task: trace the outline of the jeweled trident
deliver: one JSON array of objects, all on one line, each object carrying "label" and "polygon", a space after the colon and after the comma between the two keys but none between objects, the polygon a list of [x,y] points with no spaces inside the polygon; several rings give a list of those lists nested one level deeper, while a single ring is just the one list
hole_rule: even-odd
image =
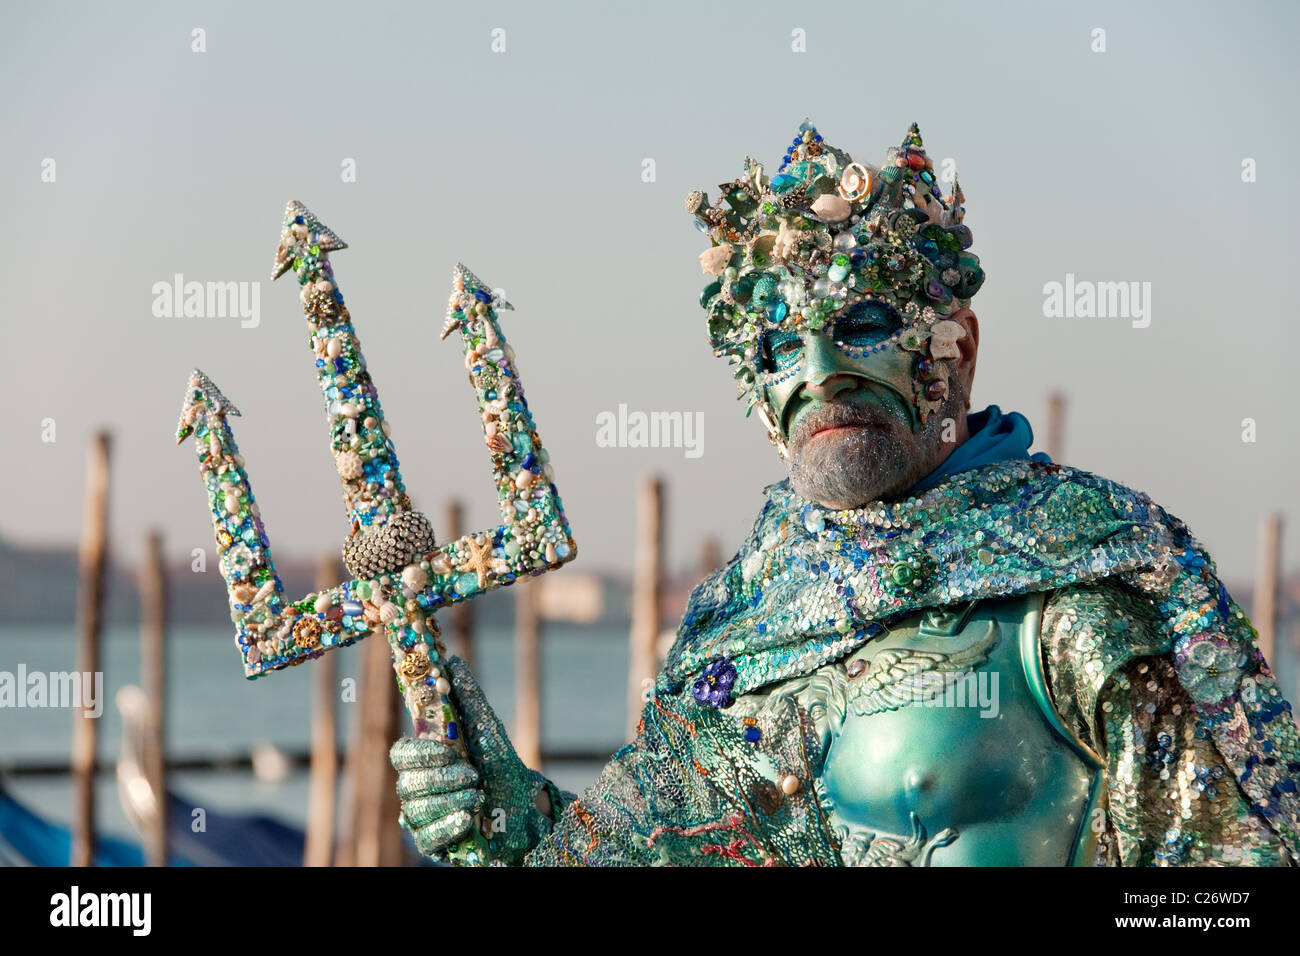
[{"label": "jeweled trident", "polygon": [[[399,686],[419,737],[441,740],[466,753],[442,668],[446,652],[434,614],[437,609],[562,565],[577,555],[547,455],[538,437],[514,362],[515,355],[499,328],[497,311],[513,307],[458,263],[442,338],[459,329],[491,459],[503,524],[438,546],[429,519],[414,509],[402,481],[390,431],[327,255],[347,245],[299,202],[289,202],[271,279],[296,271],[330,426],[331,444],[351,527],[342,552],[351,581],[288,603],[274,566],[267,535],[227,418],[240,413],[199,369],[191,373],[182,407],[177,441],[193,434],[215,528],[217,547],[246,677],[255,678],[353,643],[381,624],[387,633]],[[487,864],[492,830],[479,813],[470,836],[449,851],[462,864]]]}]

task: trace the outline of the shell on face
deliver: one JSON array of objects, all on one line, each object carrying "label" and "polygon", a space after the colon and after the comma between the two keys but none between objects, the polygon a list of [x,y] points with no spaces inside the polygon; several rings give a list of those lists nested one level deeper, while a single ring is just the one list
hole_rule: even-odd
[{"label": "shell on face", "polygon": [[960,357],[960,352],[955,343],[966,336],[966,330],[959,323],[949,320],[943,320],[934,324],[931,330],[930,345],[931,358],[938,359],[956,358]]}]

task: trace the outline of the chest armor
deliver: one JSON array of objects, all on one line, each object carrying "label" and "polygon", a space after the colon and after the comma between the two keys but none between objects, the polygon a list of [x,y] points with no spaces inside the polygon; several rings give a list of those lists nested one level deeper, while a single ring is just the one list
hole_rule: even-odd
[{"label": "chest armor", "polygon": [[845,865],[1085,865],[1093,861],[1102,777],[1099,758],[1061,723],[1048,695],[1038,646],[1043,594],[973,602],[950,611],[931,610],[911,618],[850,656],[820,669],[799,697],[816,724],[826,754],[819,784],[831,807],[831,822],[840,834]]}]

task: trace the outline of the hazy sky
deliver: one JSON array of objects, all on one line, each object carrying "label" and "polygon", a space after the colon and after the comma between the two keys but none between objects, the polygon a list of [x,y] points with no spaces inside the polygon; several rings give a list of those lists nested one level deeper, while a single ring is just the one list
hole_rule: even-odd
[{"label": "hazy sky", "polygon": [[[174,446],[174,426],[190,367],[200,365],[244,414],[233,422],[277,557],[309,555],[340,544],[347,529],[294,277],[268,282],[285,201],[299,198],[351,245],[332,257],[392,428],[408,491],[436,519],[447,497],[464,497],[475,527],[496,523],[489,466],[457,342],[436,338],[457,259],[506,292],[517,308],[503,320],[587,570],[631,567],[635,481],[654,470],[668,478],[671,564],[686,567],[710,533],[732,554],[782,468],[756,419],[745,420],[726,367],[707,350],[697,254],[707,245],[681,207],[686,192],[732,179],[748,153],[774,167],[806,114],[833,144],[875,164],[915,120],[933,157],[956,159],[986,283],[974,302],[983,330],[974,402],[1024,411],[1041,431],[1046,391],[1059,386],[1069,397],[1066,461],[1143,489],[1189,524],[1232,578],[1252,575],[1260,514],[1292,506],[1296,484],[1296,309],[1286,290],[1300,251],[1292,218],[1300,180],[1294,4],[766,3],[646,4],[6,3],[0,17],[0,251],[5,369],[0,537],[26,543],[73,543],[79,530],[86,437],[100,425],[114,430],[114,544],[133,557],[147,526],[162,526],[173,558],[213,542],[192,448]],[[1044,318],[1044,283],[1079,280],[1150,282],[1152,320]],[[703,413],[703,451],[597,447],[596,417],[623,404],[631,411]],[[259,282],[260,320],[155,317],[153,286],[180,273],[190,282]],[[1292,519],[1286,537],[1287,566],[1300,567],[1300,532]],[[1258,182],[1242,183],[1244,158],[1256,160]],[[1242,442],[1244,418],[1256,420],[1257,442]],[[54,419],[57,441],[42,442],[42,420]],[[806,31],[806,53],[791,50],[793,30]],[[1094,28],[1105,29],[1105,53],[1092,52]],[[192,51],[194,29],[203,29],[207,52]]]}]

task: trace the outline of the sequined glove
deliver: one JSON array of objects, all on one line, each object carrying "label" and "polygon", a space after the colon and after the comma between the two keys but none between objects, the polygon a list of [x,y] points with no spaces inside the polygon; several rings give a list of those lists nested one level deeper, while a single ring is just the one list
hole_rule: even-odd
[{"label": "sequined glove", "polygon": [[463,660],[452,656],[445,664],[470,761],[464,761],[448,743],[405,737],[394,744],[389,756],[399,775],[398,790],[402,805],[401,824],[410,831],[419,851],[436,859],[445,859],[445,848],[464,838],[472,825],[472,813],[481,808],[493,864],[518,865],[552,828],[554,819],[574,796],[560,791],[541,774],[526,767],[517,755],[502,724]]},{"label": "sequined glove", "polygon": [[475,767],[462,759],[452,746],[438,741],[415,738],[401,738],[390,748],[390,760],[398,773],[398,793],[402,808],[398,822],[410,832],[417,848],[423,854],[437,859],[444,858],[446,847],[459,841],[468,834],[473,823],[472,813],[483,806],[484,795],[479,786],[480,776]]}]

